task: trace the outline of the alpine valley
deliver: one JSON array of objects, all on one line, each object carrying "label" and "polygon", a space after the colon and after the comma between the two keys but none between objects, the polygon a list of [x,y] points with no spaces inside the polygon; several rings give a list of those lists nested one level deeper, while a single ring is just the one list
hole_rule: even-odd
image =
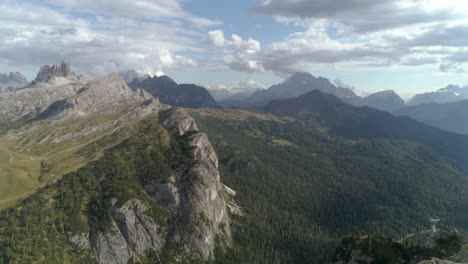
[{"label": "alpine valley", "polygon": [[[468,226],[468,136],[433,127],[430,121],[416,121],[408,116],[404,101],[393,91],[383,91],[362,98],[348,88],[338,87],[325,78],[299,72],[273,87],[230,97],[212,96],[208,90],[198,85],[177,83],[167,76],[141,76],[135,71],[92,78],[74,73],[68,62],[41,67],[35,79],[29,84],[21,73],[0,75],[3,86],[0,97],[0,263],[95,263],[99,264],[164,263],[468,263],[468,243],[465,231]],[[214,98],[229,98],[229,102],[216,102]],[[227,104],[237,109],[222,109]]]}]

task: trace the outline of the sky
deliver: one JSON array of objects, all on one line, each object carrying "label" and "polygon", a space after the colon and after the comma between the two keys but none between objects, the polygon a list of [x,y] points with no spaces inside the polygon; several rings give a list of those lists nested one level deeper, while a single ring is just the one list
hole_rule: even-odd
[{"label": "sky", "polygon": [[66,60],[71,62],[73,71],[94,77],[111,72],[119,72],[134,69],[143,74],[168,75],[178,82],[200,84],[210,88],[263,88],[279,82],[296,72],[308,72],[367,93],[390,89],[405,95],[435,90],[451,84],[468,85],[468,6],[464,0],[236,0],[0,0],[0,72],[21,71],[33,80],[41,65],[57,63]]}]

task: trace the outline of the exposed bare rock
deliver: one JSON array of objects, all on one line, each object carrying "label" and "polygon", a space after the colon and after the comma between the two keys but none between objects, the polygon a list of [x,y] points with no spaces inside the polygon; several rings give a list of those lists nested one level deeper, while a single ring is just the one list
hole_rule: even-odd
[{"label": "exposed bare rock", "polygon": [[131,90],[122,78],[116,74],[110,74],[92,81],[78,90],[75,95],[55,102],[45,111],[38,116],[37,119],[64,119],[84,117],[98,113],[104,114],[108,113],[119,113],[154,98],[152,96],[140,89]]},{"label": "exposed bare rock", "polygon": [[77,251],[89,250],[91,248],[88,236],[88,234],[76,234],[68,233],[69,237],[68,239],[71,246]]},{"label": "exposed bare rock", "polygon": [[165,112],[161,113],[162,126],[177,132],[180,135],[182,135],[189,131],[198,131],[198,127],[193,119],[186,111],[181,108],[172,108]]},{"label": "exposed bare rock", "polygon": [[[206,134],[198,132],[190,138],[190,143],[194,148],[194,156],[197,165],[190,168],[181,168],[176,175],[177,187],[179,191],[180,201],[180,214],[182,218],[181,237],[186,250],[195,257],[205,260],[209,260],[214,258],[214,249],[216,245],[216,237],[222,237],[226,242],[230,241],[231,234],[229,216],[227,210],[227,206],[228,202],[227,195],[220,181],[220,176],[218,170],[218,158]],[[172,109],[162,114],[162,125],[176,133],[182,135],[190,131],[198,131],[195,123],[191,117],[182,109]]]},{"label": "exposed bare rock", "polygon": [[38,83],[41,82],[49,82],[58,77],[68,77],[71,73],[71,66],[69,62],[61,62],[63,63],[52,65],[45,65],[41,67],[34,82]]},{"label": "exposed bare rock", "polygon": [[44,86],[40,85],[35,85],[9,93],[0,93],[0,99],[0,120],[4,120],[15,121],[23,119],[28,119],[32,118],[49,107],[53,103],[73,95],[85,84],[76,82],[78,83],[69,83],[62,85],[51,86],[51,85]]},{"label": "exposed bare rock", "polygon": [[[132,258],[137,258],[150,249],[160,249],[165,241],[166,231],[153,221],[154,220],[144,214],[147,206],[137,199],[131,199],[120,207],[113,207],[111,212],[112,220],[112,226],[110,231],[105,233],[99,232],[92,232],[91,239],[92,249],[99,263],[106,264],[120,263],[125,264]],[[116,202],[114,199],[114,206]]]}]

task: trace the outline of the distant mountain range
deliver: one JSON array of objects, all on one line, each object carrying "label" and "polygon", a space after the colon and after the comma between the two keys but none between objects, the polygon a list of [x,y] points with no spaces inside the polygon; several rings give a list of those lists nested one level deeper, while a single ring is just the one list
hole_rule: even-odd
[{"label": "distant mountain range", "polygon": [[390,90],[383,91],[377,92],[359,100],[355,105],[367,106],[378,109],[386,111],[392,111],[401,108],[405,106],[405,102],[394,90]]},{"label": "distant mountain range", "polygon": [[0,93],[3,92],[7,92],[16,90],[16,89],[24,87],[28,85],[29,83],[25,76],[22,73],[18,72],[11,72],[8,74],[4,74],[0,73]]},{"label": "distant mountain range", "polygon": [[295,98],[280,100],[275,100],[259,108],[260,111],[282,116],[291,116],[296,118],[305,124],[310,124],[325,130],[334,135],[339,136],[374,139],[384,138],[402,140],[409,140],[430,146],[445,156],[449,157],[461,167],[468,171],[468,163],[464,160],[468,155],[468,137],[444,131],[419,122],[407,117],[396,117],[389,113],[377,110],[367,107],[356,107],[348,104],[340,100],[336,97],[318,90],[314,90]]},{"label": "distant mountain range", "polygon": [[161,77],[153,76],[155,77],[140,78],[136,78],[128,84],[131,88],[141,88],[145,90],[155,97],[159,98],[161,102],[169,105],[190,108],[217,108],[218,106],[216,102],[206,88],[193,84],[178,84],[167,76],[159,76]]},{"label": "distant mountain range", "polygon": [[449,131],[466,134],[468,134],[468,100],[463,100],[461,101],[446,103],[426,103],[413,106],[409,106],[395,111],[394,114],[398,116],[407,116],[430,125],[436,127]]},{"label": "distant mountain range", "polygon": [[276,99],[283,99],[296,97],[313,90],[320,90],[326,93],[334,95],[345,101],[352,100],[358,97],[352,90],[345,88],[337,87],[327,79],[322,77],[316,77],[308,73],[302,72],[294,74],[283,82],[272,86],[265,90],[255,92],[251,97],[246,100],[246,104],[250,106],[257,106],[265,104]]},{"label": "distant mountain range", "polygon": [[409,101],[408,105],[416,105],[426,103],[446,103],[464,100],[468,99],[468,86],[462,87],[455,85],[450,85],[446,87],[433,92],[425,93],[416,95]]},{"label": "distant mountain range", "polygon": [[[358,106],[365,105],[387,111],[391,111],[403,107],[406,102],[392,90],[378,92],[365,97],[360,97],[352,90],[347,88],[339,87],[335,85],[327,79],[322,77],[316,77],[308,73],[303,72],[299,72],[294,74],[283,82],[272,86],[270,88],[256,91],[250,97],[245,95],[236,97],[231,97],[228,99],[222,98],[217,101],[224,107],[235,107],[246,108],[257,107],[271,102],[272,100],[293,98],[314,90],[319,90],[325,93],[333,95],[348,103]],[[217,91],[212,91],[213,95]]]},{"label": "distant mountain range", "polygon": [[[20,90],[0,93],[0,208],[10,208],[0,211],[0,259],[7,263],[219,263],[329,263],[341,238],[356,234],[381,233],[401,237],[428,227],[430,217],[437,216],[456,227],[467,228],[468,188],[468,136],[444,131],[405,117],[397,117],[387,112],[349,104],[371,104],[389,109],[402,104],[394,92],[381,92],[363,99],[344,88],[338,88],[325,79],[298,74],[282,86],[314,84],[310,90],[294,98],[276,99],[251,109],[220,109],[204,87],[176,83],[168,77],[142,77],[128,73],[126,80],[132,79],[129,86],[120,74],[112,73],[91,80],[72,72],[70,63],[42,66],[33,82]],[[380,253],[379,241],[390,241],[390,248],[397,244],[388,239],[362,239],[358,237],[339,247],[338,263],[349,254],[366,257],[355,252],[369,244]],[[450,258],[463,244],[443,243],[444,251],[439,254],[424,251],[424,260],[434,257]],[[184,110],[161,102],[168,102],[187,107],[211,107]],[[414,254],[412,246],[406,245],[402,253]],[[266,96],[273,92],[262,91],[251,96]],[[283,91],[277,85],[274,92]]]}]

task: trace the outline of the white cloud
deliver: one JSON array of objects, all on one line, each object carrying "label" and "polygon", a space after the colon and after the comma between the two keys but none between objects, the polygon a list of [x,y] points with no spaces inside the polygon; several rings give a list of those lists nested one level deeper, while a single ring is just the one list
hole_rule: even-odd
[{"label": "white cloud", "polygon": [[[0,71],[25,70],[32,79],[41,65],[55,63],[64,60],[70,60],[74,71],[91,75],[99,75],[114,71],[125,71],[132,68],[144,73],[161,74],[168,70],[189,68],[198,65],[196,59],[185,54],[194,51],[199,51],[197,44],[204,35],[205,29],[199,28],[211,24],[208,20],[190,15],[180,5],[181,1],[129,1],[125,0],[111,1],[49,1],[54,7],[48,7],[35,2],[22,2],[8,0],[0,2]],[[75,15],[79,10],[80,16]],[[86,12],[86,19],[82,16]]]},{"label": "white cloud", "polygon": [[220,48],[225,46],[225,41],[224,32],[221,30],[216,30],[208,32],[208,40],[215,46]]},{"label": "white cloud", "polygon": [[248,81],[241,82],[239,83],[238,88],[243,89],[265,89],[266,87],[266,86],[254,80],[246,80]]},{"label": "white cloud", "polygon": [[254,54],[261,51],[261,43],[257,40],[250,38],[245,40],[237,34],[232,34],[231,39],[225,39],[224,32],[223,30],[208,31],[207,37],[210,43],[215,46],[219,48],[230,49],[239,52],[250,54]]},{"label": "white cloud", "polygon": [[218,65],[222,65],[234,70],[250,72],[260,72],[266,70],[257,56],[262,50],[261,43],[257,40],[251,38],[247,39],[244,39],[240,36],[236,34],[232,34],[231,39],[225,39],[223,30],[215,30],[207,33],[207,39],[212,45],[222,50],[225,55],[221,60],[218,60]]},{"label": "white cloud", "polygon": [[[233,70],[250,72],[263,71],[271,71],[283,77],[297,71],[312,71],[320,67],[348,69],[386,67],[392,66],[403,67],[416,67],[424,65],[432,65],[434,69],[464,73],[462,64],[468,61],[468,53],[465,49],[468,45],[468,17],[465,2],[460,0],[439,1],[435,0],[339,0],[335,1],[323,0],[268,0],[254,10],[258,13],[271,15],[280,23],[293,23],[304,30],[290,34],[285,39],[262,46],[254,46],[254,40],[248,45],[249,41],[235,35],[225,40],[223,30],[216,31],[223,39],[215,45],[229,55],[222,54],[221,63]],[[443,65],[439,66],[443,60]]]}]

